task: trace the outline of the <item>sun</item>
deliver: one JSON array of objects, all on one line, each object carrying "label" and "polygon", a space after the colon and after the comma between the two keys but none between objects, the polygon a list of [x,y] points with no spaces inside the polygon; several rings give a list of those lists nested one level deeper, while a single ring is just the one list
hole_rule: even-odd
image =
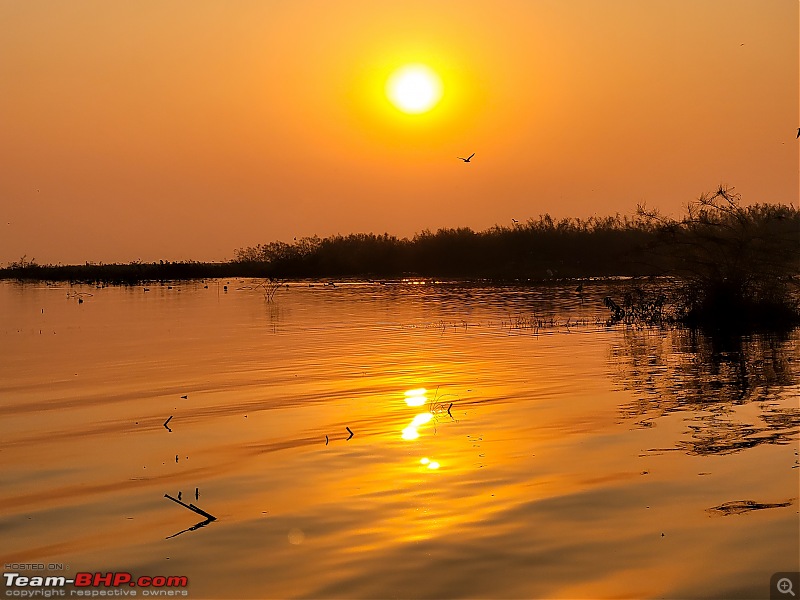
[{"label": "sun", "polygon": [[386,82],[386,95],[394,106],[401,111],[408,114],[418,114],[427,112],[436,106],[443,94],[443,87],[441,79],[431,68],[421,64],[410,64],[402,67],[393,72]]}]

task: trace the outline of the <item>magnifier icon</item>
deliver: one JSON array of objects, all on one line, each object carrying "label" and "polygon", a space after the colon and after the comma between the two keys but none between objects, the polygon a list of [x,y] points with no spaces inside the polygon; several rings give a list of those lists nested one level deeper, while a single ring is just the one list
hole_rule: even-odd
[{"label": "magnifier icon", "polygon": [[788,578],[785,577],[778,580],[776,586],[778,591],[782,594],[789,594],[794,597],[796,596],[792,588],[792,581]]}]

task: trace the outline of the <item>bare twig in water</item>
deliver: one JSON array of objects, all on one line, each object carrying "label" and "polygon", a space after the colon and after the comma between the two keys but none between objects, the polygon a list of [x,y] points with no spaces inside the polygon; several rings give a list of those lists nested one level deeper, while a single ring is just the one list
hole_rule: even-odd
[{"label": "bare twig in water", "polygon": [[[183,533],[201,528],[216,520],[216,517],[204,511],[193,504],[187,504],[165,493],[165,497],[198,514],[206,518],[202,521],[190,527],[167,537],[166,540],[177,536]],[[199,496],[198,488],[196,488],[196,496]]]},{"label": "bare twig in water", "polygon": [[349,432],[350,436],[346,439],[349,440],[354,436],[354,434],[350,428],[346,426],[346,430]]},{"label": "bare twig in water", "polygon": [[193,531],[198,529],[204,527],[213,521],[207,519],[202,521],[190,527],[185,529],[166,537],[165,539],[169,539],[190,531]]},{"label": "bare twig in water", "polygon": [[194,512],[204,517],[210,521],[215,521],[216,517],[210,514],[199,508],[193,504],[187,504],[178,499],[173,497],[168,494],[165,494],[164,497],[169,499]]},{"label": "bare twig in water", "polygon": [[446,409],[442,399],[449,397],[455,397],[459,400],[459,395],[450,393],[439,395],[439,386],[437,386],[434,398],[429,402],[429,412],[435,416],[444,412],[446,412],[451,419],[455,420],[451,412],[452,407],[454,403],[452,401]]},{"label": "bare twig in water", "polygon": [[169,428],[168,424],[171,420],[173,417],[174,416],[171,416],[164,422],[163,426],[170,432],[172,432],[171,428]]}]

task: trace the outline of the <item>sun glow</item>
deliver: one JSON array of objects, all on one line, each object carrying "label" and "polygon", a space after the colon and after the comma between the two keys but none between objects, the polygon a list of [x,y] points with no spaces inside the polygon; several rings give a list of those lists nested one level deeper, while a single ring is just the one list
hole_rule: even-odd
[{"label": "sun glow", "polygon": [[414,64],[401,67],[390,76],[386,84],[386,95],[395,107],[406,114],[418,114],[426,112],[436,106],[443,94],[443,87],[441,79],[431,68],[420,64]]}]

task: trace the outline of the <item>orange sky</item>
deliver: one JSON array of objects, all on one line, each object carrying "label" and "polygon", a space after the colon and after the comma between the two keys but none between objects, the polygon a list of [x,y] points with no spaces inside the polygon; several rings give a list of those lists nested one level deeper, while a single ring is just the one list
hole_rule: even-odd
[{"label": "orange sky", "polygon": [[[631,213],[641,201],[676,216],[686,202],[722,183],[734,186],[746,202],[798,203],[798,4],[797,0],[568,0],[420,1],[344,0],[135,2],[6,0],[0,6],[0,265],[27,255],[41,263],[170,259],[221,260],[231,258],[236,247],[308,235],[369,232],[408,236],[427,228],[466,226],[481,229],[547,213],[560,217]],[[443,78],[445,96],[432,112],[414,116],[397,113],[383,97],[383,83],[393,68],[409,62],[427,63]],[[468,166],[455,158],[477,153]]]}]

